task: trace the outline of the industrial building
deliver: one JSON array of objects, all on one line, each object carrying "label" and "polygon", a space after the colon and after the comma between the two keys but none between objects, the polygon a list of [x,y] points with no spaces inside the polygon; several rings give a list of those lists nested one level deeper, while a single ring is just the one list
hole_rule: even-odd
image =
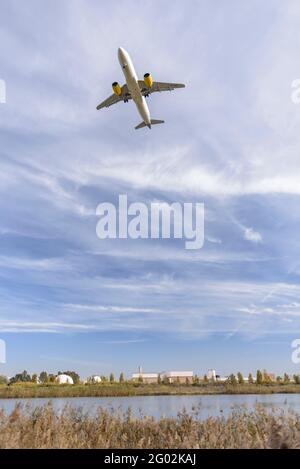
[{"label": "industrial building", "polygon": [[209,369],[207,374],[207,378],[212,381],[216,381],[217,376],[216,374],[216,370],[214,369]]},{"label": "industrial building", "polygon": [[136,382],[140,382],[148,384],[153,384],[158,383],[158,379],[159,375],[158,373],[146,373],[140,372],[138,373],[133,373],[132,376],[132,380]]},{"label": "industrial building", "polygon": [[168,372],[164,372],[160,374],[161,378],[162,381],[170,383],[192,384],[193,380],[193,371],[170,371]]},{"label": "industrial building", "polygon": [[140,366],[138,373],[132,373],[132,380],[136,382],[141,382],[149,384],[153,384],[158,383],[159,379],[162,382],[172,383],[191,384],[193,381],[193,371],[172,371],[157,373],[144,373]]},{"label": "industrial building", "polygon": [[132,376],[132,380],[135,382],[140,382],[148,384],[153,384],[158,383],[158,379],[159,375],[158,373],[144,373],[142,367],[143,366],[139,366],[138,371],[138,373],[133,373]]}]

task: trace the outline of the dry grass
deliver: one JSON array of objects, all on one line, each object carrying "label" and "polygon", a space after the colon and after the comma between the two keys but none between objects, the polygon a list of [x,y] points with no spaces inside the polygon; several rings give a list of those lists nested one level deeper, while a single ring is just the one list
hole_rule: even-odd
[{"label": "dry grass", "polygon": [[50,402],[47,406],[35,409],[24,407],[18,404],[10,415],[0,412],[0,448],[133,448],[190,448],[300,448],[300,416],[292,413],[283,415],[275,412],[268,413],[258,406],[254,412],[247,412],[242,409],[236,411],[229,417],[210,418],[201,422],[196,411],[192,414],[180,413],[177,418],[162,418],[158,421],[152,418],[146,417],[134,418],[129,411],[124,414],[118,414],[105,411],[99,408],[95,415],[87,415],[80,409],[65,407],[62,412],[56,414]]},{"label": "dry grass", "polygon": [[31,383],[21,383],[13,385],[0,385],[0,398],[30,398],[39,397],[43,398],[66,397],[102,397],[125,396],[169,395],[202,395],[225,394],[264,394],[287,393],[300,393],[300,385],[292,384],[277,384],[273,383],[268,385],[250,385],[246,384],[242,385],[216,384],[185,385],[175,384],[168,385],[162,384],[153,384],[131,383],[129,382],[121,384],[117,383],[110,384],[82,385],[58,385],[54,384],[38,385]]}]

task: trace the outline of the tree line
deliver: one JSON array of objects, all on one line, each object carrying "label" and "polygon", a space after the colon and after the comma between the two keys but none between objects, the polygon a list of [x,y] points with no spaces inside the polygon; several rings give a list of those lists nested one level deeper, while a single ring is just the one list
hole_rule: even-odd
[{"label": "tree line", "polygon": [[[232,374],[222,381],[222,383],[233,385],[254,384],[261,385],[274,383],[281,384],[300,384],[300,375],[295,374],[291,377],[286,373],[282,376],[278,376],[275,378],[265,371],[257,370],[255,378],[250,372],[246,380],[242,373]],[[57,374],[48,373],[46,370],[38,374],[34,373],[31,376],[25,369],[22,373],[18,373],[10,379],[0,375],[0,384],[31,383],[38,383],[42,384],[55,383],[57,376],[64,374],[70,376],[72,379],[74,384],[80,384],[81,380],[80,376],[77,372],[70,370],[61,372],[59,370]],[[216,384],[221,381],[219,377],[209,377],[205,374],[202,379],[197,375],[194,376],[192,382],[187,379],[185,384]],[[108,376],[100,375],[101,383],[124,383],[127,381],[123,372],[121,372],[117,380],[112,372]],[[161,379],[161,375],[158,375],[158,384],[170,384],[165,380]],[[143,382],[142,375],[138,382]],[[179,384],[179,380],[175,382]]]},{"label": "tree line", "polygon": [[[62,372],[60,371],[56,374],[48,373],[47,371],[43,371],[38,374],[34,372],[31,376],[25,369],[22,373],[18,373],[14,376],[9,379],[6,376],[0,375],[0,384],[30,383],[40,383],[42,384],[55,383],[57,376],[64,374],[70,376],[72,379],[74,384],[80,384],[81,380],[80,376],[77,372],[68,370]],[[106,383],[113,383],[117,382],[121,383],[125,382],[125,376],[123,372],[121,372],[117,381],[113,373],[108,376],[100,375],[101,382]]]},{"label": "tree line", "polygon": [[[250,372],[246,381],[241,371],[236,374],[238,375],[232,374],[227,378],[225,382],[232,385],[242,385],[246,383],[249,384],[254,384],[261,385],[274,383],[281,384],[289,384],[291,383],[296,384],[300,384],[300,375],[294,374],[292,378],[286,373],[282,376],[274,377],[265,371],[257,370],[255,379]],[[203,379],[204,383],[211,383],[218,382],[218,378],[210,378],[209,380],[206,374]]]}]

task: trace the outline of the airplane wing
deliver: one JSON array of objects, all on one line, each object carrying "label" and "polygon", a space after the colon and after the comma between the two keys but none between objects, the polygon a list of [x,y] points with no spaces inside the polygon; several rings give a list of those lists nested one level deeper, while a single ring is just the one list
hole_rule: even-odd
[{"label": "airplane wing", "polygon": [[114,93],[101,103],[97,106],[97,110],[104,109],[102,108],[107,108],[121,101],[133,99],[128,91],[127,85],[126,84],[122,86],[122,94],[119,96]]},{"label": "airplane wing", "polygon": [[152,87],[150,88],[146,86],[144,81],[143,80],[139,80],[139,85],[141,89],[142,94],[144,95],[148,95],[155,92],[171,91],[178,88],[183,88],[186,86],[183,84],[172,83],[156,82],[154,80]]}]

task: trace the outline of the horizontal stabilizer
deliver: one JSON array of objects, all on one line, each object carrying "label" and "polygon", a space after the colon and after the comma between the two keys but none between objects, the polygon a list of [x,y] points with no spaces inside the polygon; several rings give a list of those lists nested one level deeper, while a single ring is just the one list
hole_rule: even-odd
[{"label": "horizontal stabilizer", "polygon": [[152,124],[153,125],[165,123],[163,122],[165,121],[161,120],[151,119],[151,125],[149,125],[147,125],[144,121],[135,127],[136,130],[146,127],[152,128],[151,127]]},{"label": "horizontal stabilizer", "polygon": [[140,129],[144,127],[146,127],[146,125],[144,121],[142,122],[134,128],[137,130]]}]

